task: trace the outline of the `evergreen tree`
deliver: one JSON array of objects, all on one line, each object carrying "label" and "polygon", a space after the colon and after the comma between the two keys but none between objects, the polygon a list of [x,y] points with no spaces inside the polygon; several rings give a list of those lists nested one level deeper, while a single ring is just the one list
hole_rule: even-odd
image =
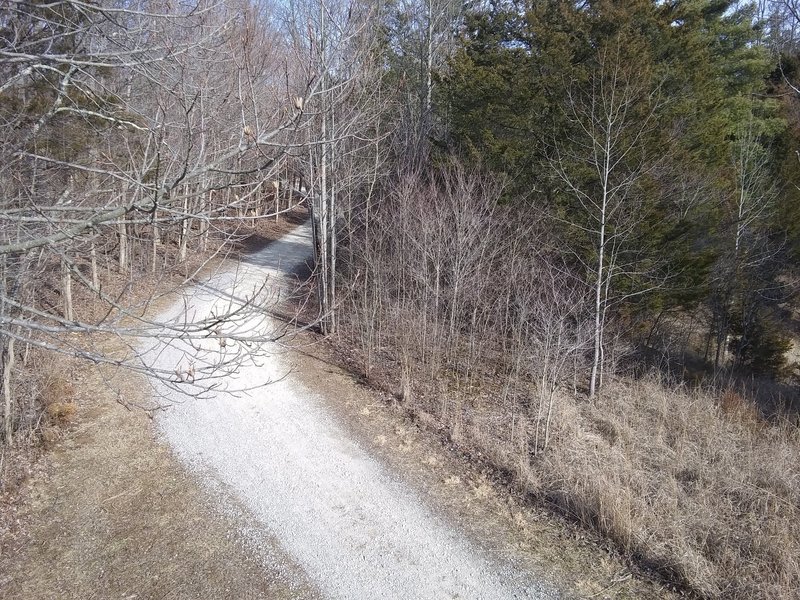
[{"label": "evergreen tree", "polygon": [[[760,35],[753,8],[728,1],[684,0],[663,3],[650,0],[596,1],[578,4],[567,2],[496,2],[468,14],[460,48],[443,78],[446,103],[450,111],[450,144],[513,179],[512,195],[555,218],[553,230],[576,258],[576,267],[589,265],[587,282],[597,286],[603,271],[596,268],[601,250],[597,243],[597,222],[584,199],[602,197],[602,181],[596,177],[596,148],[586,140],[587,129],[571,108],[579,97],[585,110],[594,111],[588,89],[599,102],[610,88],[608,81],[598,96],[597,82],[607,78],[610,52],[631,82],[635,81],[640,98],[624,112],[625,127],[618,130],[636,138],[614,167],[622,182],[635,173],[636,185],[627,185],[617,218],[626,211],[637,216],[623,220],[626,230],[617,232],[615,223],[607,222],[612,241],[624,233],[626,249],[615,245],[618,303],[605,296],[617,315],[655,320],[662,311],[693,307],[705,299],[726,332],[737,319],[721,318],[736,302],[720,299],[718,281],[732,281],[720,268],[728,259],[732,209],[742,191],[742,175],[733,158],[742,147],[745,126],[759,130],[751,149],[770,158],[774,140],[784,126],[775,103],[763,94],[772,62],[767,50],[757,42]],[[749,311],[754,328],[764,314],[761,309]],[[747,280],[738,289],[757,284]]]}]

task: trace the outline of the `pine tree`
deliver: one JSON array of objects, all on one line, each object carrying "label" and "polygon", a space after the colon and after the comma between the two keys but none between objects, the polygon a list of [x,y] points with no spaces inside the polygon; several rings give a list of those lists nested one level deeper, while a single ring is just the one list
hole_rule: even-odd
[{"label": "pine tree", "polygon": [[[636,217],[625,221],[626,231],[607,230],[613,239],[624,232],[626,250],[615,247],[619,267],[613,311],[631,321],[657,320],[662,311],[693,308],[704,300],[713,308],[732,305],[715,297],[716,272],[727,251],[731,207],[742,185],[731,158],[741,146],[742,125],[754,122],[760,133],[755,144],[768,154],[783,125],[774,102],[764,96],[765,79],[771,69],[771,57],[758,42],[759,32],[752,8],[727,1],[690,0],[662,3],[648,0],[596,1],[579,4],[564,2],[497,3],[469,14],[461,46],[444,79],[446,97],[451,116],[449,143],[513,179],[512,196],[548,213],[554,220],[553,230],[576,258],[576,266],[597,265],[601,251],[596,238],[596,219],[564,180],[594,199],[602,182],[594,183],[592,144],[585,145],[586,124],[568,110],[583,93],[583,106],[593,109],[585,92],[602,79],[613,46],[617,64],[624,65],[627,77],[634,66],[642,98],[625,113],[625,131],[639,137],[616,167],[618,173],[636,173],[636,185],[629,186],[622,208],[636,207]],[[603,269],[588,268],[587,283],[599,284]]]}]

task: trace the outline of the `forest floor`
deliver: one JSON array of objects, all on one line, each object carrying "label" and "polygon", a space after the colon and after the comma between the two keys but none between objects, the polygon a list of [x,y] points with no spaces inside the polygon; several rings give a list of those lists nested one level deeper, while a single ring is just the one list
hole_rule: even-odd
[{"label": "forest floor", "polygon": [[[281,403],[268,404],[279,388],[267,385],[259,394],[233,398],[241,407],[205,415],[211,422],[181,421],[203,401],[185,402],[153,421],[141,407],[149,404],[148,384],[140,377],[82,364],[74,367],[74,383],[79,392],[77,418],[35,466],[30,477],[3,501],[7,531],[0,531],[0,598],[283,598],[356,597],[376,571],[404,587],[385,590],[383,597],[425,597],[423,584],[431,573],[438,573],[442,581],[473,580],[484,598],[500,598],[502,586],[492,587],[500,573],[520,583],[508,596],[548,596],[556,589],[569,598],[666,598],[670,592],[630,571],[622,560],[585,532],[515,499],[495,477],[462,457],[437,436],[404,416],[387,396],[366,387],[338,366],[312,333],[298,334],[277,365],[291,374],[279,383],[295,390],[296,411],[276,423],[264,417],[265,407],[282,410]],[[365,579],[342,591],[326,579],[326,565],[349,564],[355,557],[330,556],[330,546],[305,547],[301,543],[353,538],[346,528],[374,531],[375,526],[402,535],[407,529],[443,545],[443,555],[431,555],[398,540],[377,538],[394,553],[378,565],[364,565]],[[263,498],[296,501],[286,490],[299,490],[310,506],[282,504],[291,527],[308,521],[310,507],[318,512],[339,495],[345,501],[331,521],[310,519],[319,528],[326,521],[331,531],[319,532],[306,525],[291,532],[275,520],[281,517]],[[232,419],[240,431],[228,431],[207,456],[185,434],[212,435],[220,419]],[[356,480],[319,478],[319,489],[301,474],[341,469],[355,471]],[[396,505],[398,522],[374,521],[392,500]],[[280,437],[282,428],[297,426],[317,438]],[[289,446],[263,446],[262,442],[293,442],[297,463],[285,464]],[[240,434],[272,434],[254,446]],[[281,231],[276,229],[244,250],[256,249]],[[334,464],[304,465],[304,458],[322,461],[334,454]],[[366,537],[363,555],[381,556]],[[425,560],[409,573],[408,557]],[[260,461],[281,470],[260,468]],[[284,489],[275,486],[286,476]],[[530,578],[542,583],[525,586]]]}]

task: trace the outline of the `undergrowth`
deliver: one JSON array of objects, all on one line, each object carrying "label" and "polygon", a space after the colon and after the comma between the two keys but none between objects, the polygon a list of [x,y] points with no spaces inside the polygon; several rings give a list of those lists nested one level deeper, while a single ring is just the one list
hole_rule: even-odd
[{"label": "undergrowth", "polygon": [[[604,536],[632,562],[648,568],[689,593],[703,598],[768,599],[800,597],[800,431],[796,422],[779,418],[765,420],[751,401],[735,391],[668,386],[656,376],[610,382],[593,402],[570,390],[559,390],[554,407],[551,443],[546,451],[534,452],[533,388],[509,398],[498,381],[488,377],[469,387],[453,386],[447,375],[415,377],[411,385],[413,393],[403,393],[400,363],[386,355],[370,377],[373,384],[398,391],[396,395],[419,420],[443,431],[467,453],[485,456],[496,468],[511,474],[528,495]],[[349,355],[358,364],[357,344],[342,342],[340,356]]]},{"label": "undergrowth", "polygon": [[24,354],[24,360],[20,360],[15,370],[13,394],[13,431],[11,440],[4,440],[0,447],[3,458],[0,462],[0,493],[12,490],[27,478],[32,464],[41,453],[56,441],[75,419],[78,411],[78,391],[73,383],[74,360],[32,349]]}]

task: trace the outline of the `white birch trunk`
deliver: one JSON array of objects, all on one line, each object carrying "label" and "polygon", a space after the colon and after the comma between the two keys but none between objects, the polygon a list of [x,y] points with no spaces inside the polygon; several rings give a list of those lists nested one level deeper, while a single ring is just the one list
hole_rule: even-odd
[{"label": "white birch trunk", "polygon": [[61,265],[62,273],[63,317],[69,321],[73,321],[74,319],[72,296],[72,288],[71,284],[72,280],[70,266],[67,260],[62,259]]},{"label": "white birch trunk", "polygon": [[188,190],[185,189],[183,205],[183,218],[181,222],[181,226],[179,248],[179,254],[178,258],[180,262],[184,262],[186,259],[188,240],[189,233],[191,230],[191,221],[188,215],[189,213],[189,209]]},{"label": "white birch trunk", "polygon": [[[10,356],[13,356],[13,339],[9,336],[0,353],[0,359],[3,369],[2,378],[2,384],[4,399],[3,428],[4,436],[4,443],[9,446],[12,442],[11,387],[11,367],[14,365],[9,365]],[[7,293],[7,284],[6,280],[7,270],[7,259],[5,254],[0,257],[0,290],[2,293],[2,298],[5,298]],[[0,302],[0,314],[5,315],[5,302]]]},{"label": "white birch trunk", "polygon": [[433,0],[428,0],[426,52],[426,83],[423,122],[423,134],[427,133],[427,127],[432,105],[432,96],[433,80],[432,76],[433,68],[433,41],[434,27]]},{"label": "white birch trunk", "polygon": [[602,354],[602,337],[604,322],[604,310],[603,293],[605,278],[606,223],[608,204],[611,151],[611,127],[609,123],[609,129],[606,133],[604,162],[602,175],[603,179],[602,184],[603,188],[600,216],[598,259],[596,274],[594,317],[594,353],[590,381],[590,398],[594,398],[598,389],[598,376]]},{"label": "white birch trunk", "polygon": [[160,236],[160,230],[157,221],[157,208],[153,215],[152,232],[152,246],[151,250],[152,254],[151,267],[151,272],[154,273],[157,271],[158,247]]},{"label": "white birch trunk", "polygon": [[99,279],[97,262],[96,249],[94,240],[92,240],[90,252],[91,268],[92,290],[98,292],[100,288],[99,283]]},{"label": "white birch trunk", "polygon": [[9,336],[7,346],[5,350],[3,364],[3,385],[4,407],[4,437],[6,446],[10,446],[13,440],[12,390],[12,373],[14,366],[14,338]]},{"label": "white birch trunk", "polygon": [[[329,223],[329,229],[328,236],[330,248],[329,253],[329,279],[328,283],[329,293],[329,333],[335,333],[336,329],[336,248],[336,189],[335,180],[332,180],[329,200],[330,204]],[[335,165],[335,146],[332,142],[329,149],[329,159],[332,166]],[[331,138],[335,139],[335,117],[333,111],[331,111],[331,129],[330,134]]]},{"label": "white birch trunk", "polygon": [[124,272],[128,266],[128,247],[127,226],[123,219],[120,219],[118,223],[119,247],[119,265],[120,271]]},{"label": "white birch trunk", "polygon": [[[201,251],[205,253],[208,249],[208,242],[210,226],[208,219],[208,217],[204,217],[201,223],[200,245]],[[213,190],[209,190],[207,204],[205,202],[201,208],[201,214],[209,214],[213,209]]]},{"label": "white birch trunk", "polygon": [[323,104],[321,114],[321,149],[320,172],[320,188],[319,205],[321,209],[319,229],[320,233],[320,263],[321,267],[319,281],[320,288],[319,293],[322,317],[321,321],[322,333],[327,335],[329,331],[328,279],[329,273],[328,240],[328,195],[327,170],[328,152],[327,131],[328,93],[326,88],[327,80],[326,47],[327,42],[325,12],[325,7],[321,4],[320,12],[322,80],[320,88],[320,95]]}]

